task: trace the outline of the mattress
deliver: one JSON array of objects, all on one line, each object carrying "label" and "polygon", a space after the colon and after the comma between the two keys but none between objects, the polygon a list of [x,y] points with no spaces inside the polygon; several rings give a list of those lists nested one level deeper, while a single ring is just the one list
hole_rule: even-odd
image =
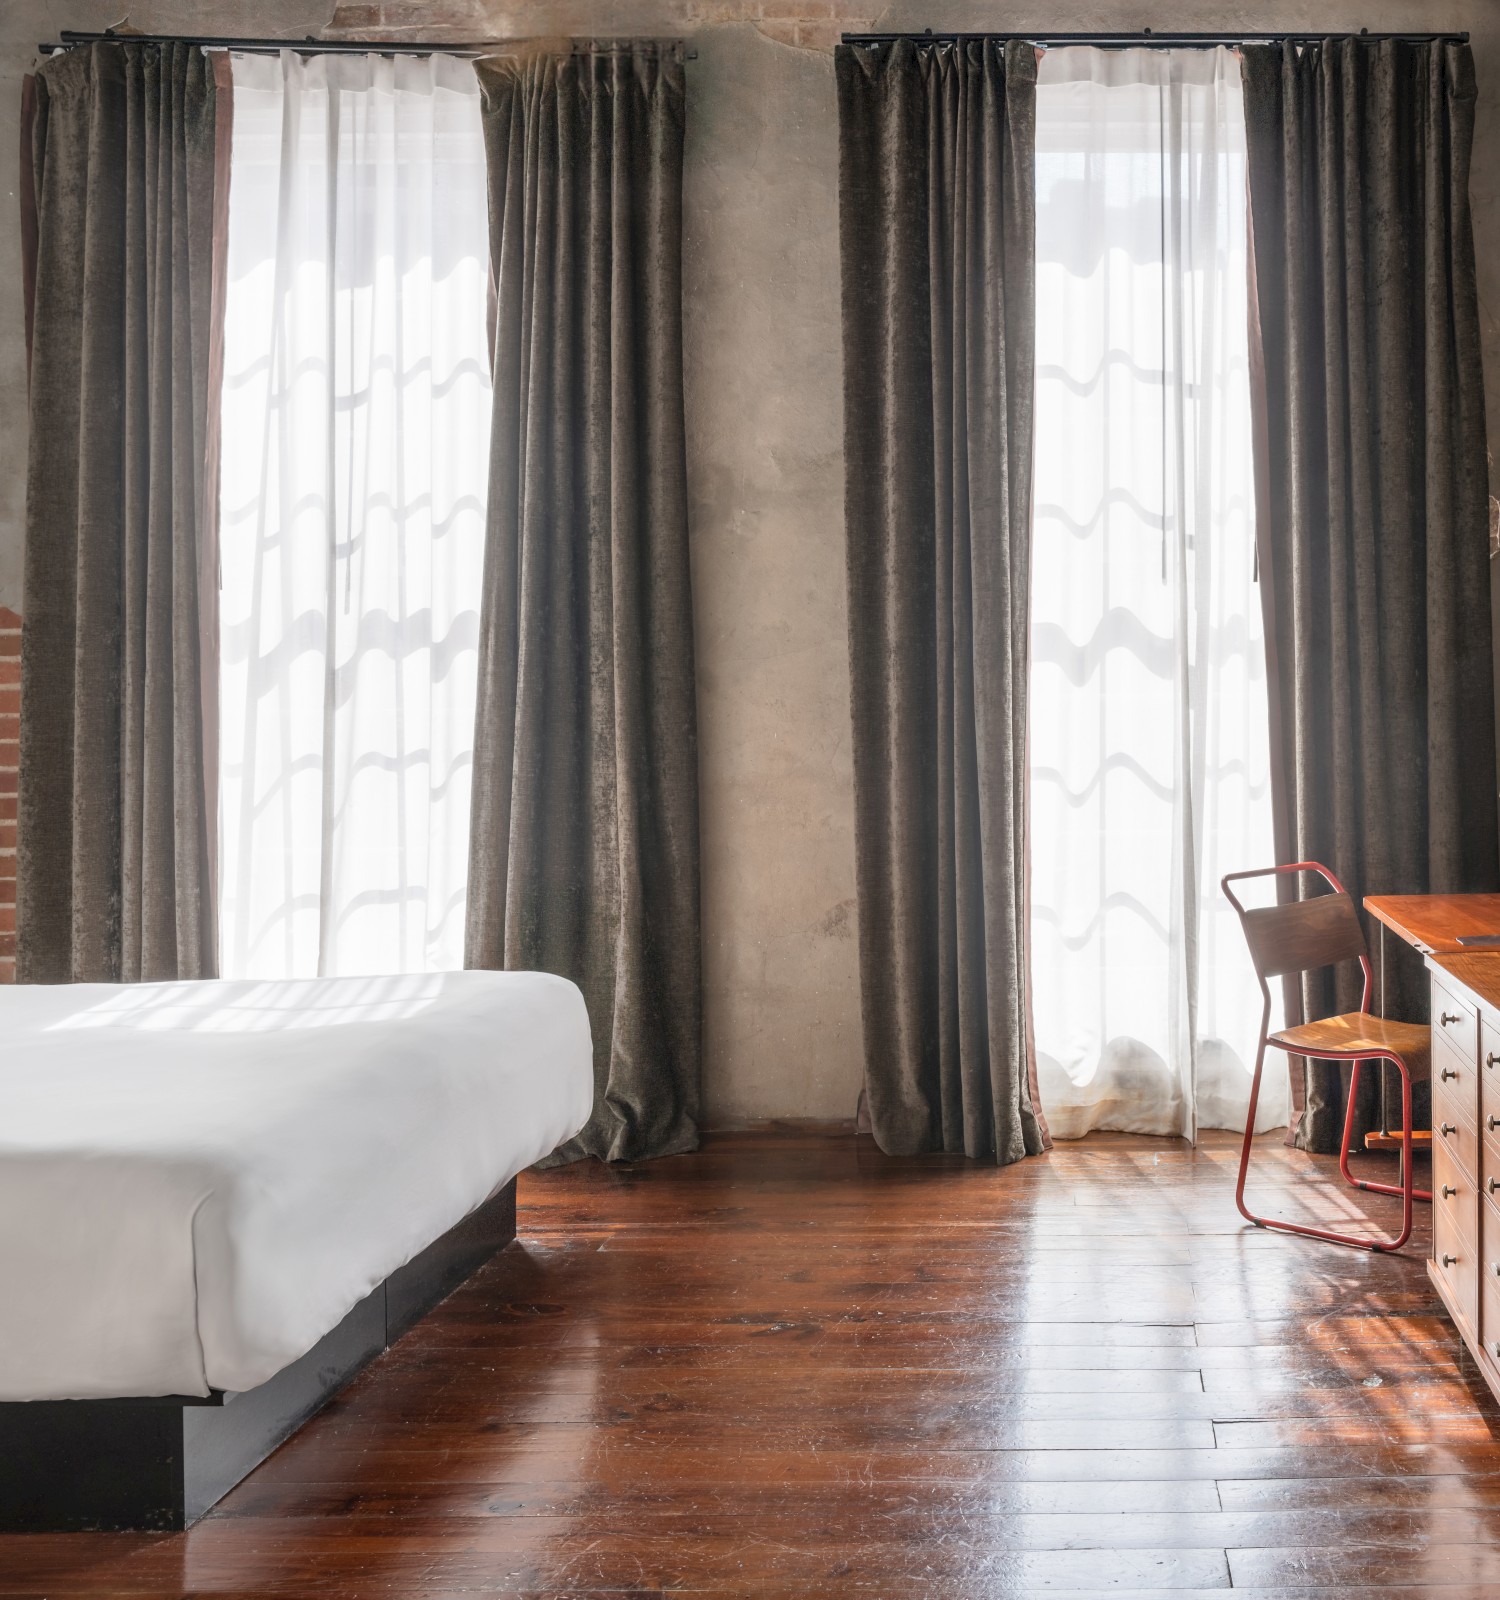
[{"label": "mattress", "polygon": [[251,1389],[306,1352],[373,1288],[532,1163],[578,1132],[590,1113],[593,1091],[591,1039],[583,997],[570,982],[540,973],[456,972],[409,977],[0,988],[0,1400],[206,1393]]}]

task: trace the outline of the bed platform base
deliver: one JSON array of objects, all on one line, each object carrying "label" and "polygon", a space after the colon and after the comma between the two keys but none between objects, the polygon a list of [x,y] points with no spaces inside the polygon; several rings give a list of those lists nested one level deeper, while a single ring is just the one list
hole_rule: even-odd
[{"label": "bed platform base", "polygon": [[515,1236],[515,1180],[376,1288],[307,1354],[254,1390],[206,1397],[164,1397],[0,1403],[0,1531],[180,1530],[190,1526],[302,1425],[355,1375]]}]

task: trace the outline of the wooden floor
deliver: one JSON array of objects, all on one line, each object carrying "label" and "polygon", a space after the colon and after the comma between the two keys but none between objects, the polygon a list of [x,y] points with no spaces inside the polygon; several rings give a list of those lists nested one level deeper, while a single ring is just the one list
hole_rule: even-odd
[{"label": "wooden floor", "polygon": [[[721,1136],[696,1155],[625,1170],[586,1165],[522,1180],[521,1240],[441,1307],[188,1535],[0,1538],[0,1594],[397,1596],[428,1600],[487,1595],[986,1596],[1198,1593],[1488,1600],[1500,1595],[1500,1417],[1427,1288],[1424,1232],[1395,1260],[1247,1229],[1232,1206],[1232,1141],[1212,1134],[1196,1152],[1172,1142],[1099,1135],[1000,1172],[949,1159],[888,1160],[865,1139]],[[1320,1215],[1356,1218],[1362,1208],[1317,1164],[1266,1139],[1263,1195]]]}]

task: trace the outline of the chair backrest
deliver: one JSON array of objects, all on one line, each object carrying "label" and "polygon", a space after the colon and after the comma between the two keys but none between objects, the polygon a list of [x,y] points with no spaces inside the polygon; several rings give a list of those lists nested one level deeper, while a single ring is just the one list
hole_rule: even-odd
[{"label": "chair backrest", "polygon": [[1256,971],[1268,978],[1318,969],[1366,955],[1365,941],[1353,903],[1347,893],[1332,893],[1282,905],[1243,911],[1242,923]]},{"label": "chair backrest", "polygon": [[[1310,971],[1351,960],[1360,960],[1368,987],[1370,975],[1366,942],[1354,902],[1331,872],[1317,862],[1303,862],[1284,866],[1230,874],[1223,878],[1221,888],[1239,915],[1255,969],[1263,984],[1269,978]],[[1252,878],[1304,872],[1318,872],[1330,885],[1333,892],[1283,904],[1246,910],[1230,887],[1231,882]]]}]

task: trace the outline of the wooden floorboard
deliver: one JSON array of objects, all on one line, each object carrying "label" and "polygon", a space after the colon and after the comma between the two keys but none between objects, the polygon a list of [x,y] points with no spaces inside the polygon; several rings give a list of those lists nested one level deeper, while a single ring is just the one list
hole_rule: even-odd
[{"label": "wooden floorboard", "polygon": [[[1386,1258],[1247,1229],[1233,1206],[1235,1140],[1209,1134],[1196,1151],[1176,1142],[1100,1134],[1000,1172],[953,1158],[893,1160],[851,1136],[765,1133],[711,1138],[700,1153],[627,1169],[585,1164],[522,1179],[519,1240],[391,1350],[189,1534],[0,1537],[0,1595],[63,1597],[401,1596],[409,1600],[649,1596],[1116,1596],[1473,1600],[1500,1595],[1500,1414],[1426,1282],[1426,1208],[1408,1253]],[[1337,1187],[1331,1167],[1263,1139],[1259,1201],[1311,1220],[1389,1227],[1395,1204]]]}]

